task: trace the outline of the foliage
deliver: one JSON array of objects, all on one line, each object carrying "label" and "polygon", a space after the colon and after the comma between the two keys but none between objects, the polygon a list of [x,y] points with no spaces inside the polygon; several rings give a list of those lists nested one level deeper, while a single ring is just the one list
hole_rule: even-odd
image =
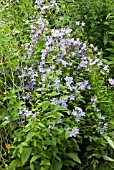
[{"label": "foliage", "polygon": [[[109,133],[111,135],[114,126],[113,119],[113,110],[114,112],[113,99],[114,94],[113,92],[114,80],[110,76],[110,71],[106,61],[102,58],[103,52],[98,50],[94,45],[88,43],[87,28],[91,25],[83,19],[80,9],[77,11],[80,22],[73,15],[73,19],[71,15],[73,10],[78,8],[81,2],[67,1],[42,1],[15,0],[13,1],[1,1],[0,20],[0,58],[1,62],[0,73],[0,140],[1,153],[0,168],[7,170],[20,170],[24,169],[29,170],[59,170],[63,169],[70,170],[70,169],[89,170],[96,169],[103,161],[103,156],[108,147],[105,135]],[[105,35],[104,42],[105,46],[108,42]],[[106,154],[105,159],[112,160]],[[100,41],[98,34],[96,37]],[[82,7],[86,7],[83,3]],[[109,14],[108,18],[112,17]]]},{"label": "foliage", "polygon": [[62,9],[61,13],[62,13],[64,20],[65,18],[65,23],[68,24],[68,23],[74,27],[74,21],[82,21],[85,23],[84,32],[85,30],[84,37],[81,38],[87,40],[90,44],[94,44],[94,46],[97,46],[99,50],[102,49],[103,53],[103,58],[107,59],[110,62],[106,62],[109,64],[113,75],[114,67],[114,45],[113,41],[114,29],[114,5],[113,0],[92,0],[88,1],[82,0],[83,1],[76,0],[78,1],[71,0],[69,0],[63,1],[59,1],[62,5],[61,4]]}]

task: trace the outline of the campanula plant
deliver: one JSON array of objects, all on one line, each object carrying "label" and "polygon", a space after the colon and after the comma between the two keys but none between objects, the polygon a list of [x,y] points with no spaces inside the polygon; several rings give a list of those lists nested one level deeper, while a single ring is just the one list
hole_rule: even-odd
[{"label": "campanula plant", "polygon": [[[1,81],[6,80],[5,92],[1,102],[2,112],[0,112],[2,125],[1,126],[2,131],[9,126],[7,140],[9,141],[4,140],[1,144],[4,144],[2,151],[7,148],[8,152],[5,157],[2,157],[2,164],[1,168],[12,169],[50,170],[73,169],[95,169],[100,163],[102,161],[103,151],[107,149],[107,144],[103,137],[104,134],[112,130],[111,118],[113,119],[112,112],[112,99],[111,88],[113,88],[113,79],[109,75],[110,71],[108,65],[105,65],[102,60],[102,52],[98,51],[96,47],[92,44],[89,45],[87,41],[82,42],[78,35],[84,31],[85,22],[79,21],[75,21],[75,29],[77,33],[74,38],[74,29],[69,25],[62,24],[63,20],[61,19],[57,28],[53,26],[51,27],[48,19],[48,15],[51,11],[58,16],[61,9],[60,5],[54,0],[52,2],[35,0],[36,1],[27,6],[28,4],[24,1],[7,2],[7,8],[11,10],[11,17],[15,17],[12,11],[13,4],[15,4],[15,8],[21,11],[25,10],[24,16],[27,20],[21,19],[21,14],[17,18],[18,28],[14,33],[15,24],[11,23],[9,24],[7,19],[3,16],[6,27],[8,23],[13,30],[10,29],[9,35],[7,37],[8,41],[12,37],[11,41],[18,43],[7,47],[10,47],[10,51],[14,50],[16,44],[16,56],[14,51],[11,60],[8,57],[10,64],[5,60],[1,73],[3,74]],[[4,51],[4,56],[8,56],[6,54]],[[11,71],[7,72],[10,67]],[[3,103],[6,106],[2,107]],[[32,12],[29,14],[31,8]],[[28,7],[27,9],[23,7]],[[25,28],[27,29],[25,33]]]}]

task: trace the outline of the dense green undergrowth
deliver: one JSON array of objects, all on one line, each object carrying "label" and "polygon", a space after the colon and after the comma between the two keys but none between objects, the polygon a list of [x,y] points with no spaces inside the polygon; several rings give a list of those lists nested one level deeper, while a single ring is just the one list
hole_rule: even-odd
[{"label": "dense green undergrowth", "polygon": [[108,60],[104,62],[107,62],[110,66],[113,75],[114,68],[113,70],[114,64],[114,44],[113,40],[114,34],[114,2],[109,0],[102,0],[92,1],[94,0],[86,1],[84,0],[80,1],[76,0],[78,1],[71,0],[69,1],[65,0],[67,1],[62,2],[62,9],[63,13],[62,14],[65,20],[65,24],[69,24],[68,23],[74,27],[74,21],[79,20],[80,22],[80,20],[86,23],[84,28],[85,32],[85,35],[81,37],[83,38],[81,39],[89,40],[87,41],[91,44],[94,44],[94,46],[97,46],[99,50],[102,49],[103,53],[103,58]]},{"label": "dense green undergrowth", "polygon": [[113,70],[114,66],[113,57],[113,33],[113,3],[108,1],[71,1],[66,0],[52,1],[42,0],[38,1],[20,0],[1,1],[0,8],[0,149],[0,169],[7,170],[20,170],[24,169],[29,170],[71,170],[75,169],[80,170],[94,170],[99,168],[99,170],[113,169],[114,155],[114,143],[113,145],[114,136],[113,132],[114,128],[114,93],[113,89],[114,87]]}]

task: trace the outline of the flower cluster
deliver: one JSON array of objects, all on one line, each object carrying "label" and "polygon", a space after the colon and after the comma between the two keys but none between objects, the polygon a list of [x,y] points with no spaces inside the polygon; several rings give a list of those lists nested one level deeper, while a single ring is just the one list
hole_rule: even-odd
[{"label": "flower cluster", "polygon": [[41,10],[41,14],[45,14],[46,12],[47,11],[48,11],[54,8],[55,7],[56,8],[56,12],[59,12],[59,7],[57,3],[56,4],[56,0],[52,0],[52,1],[48,3],[48,5],[45,4],[45,0],[36,0],[35,3],[35,7],[36,9],[40,9]]},{"label": "flower cluster", "polygon": [[92,106],[95,110],[96,109],[97,101],[98,103],[98,98],[91,98]]},{"label": "flower cluster", "polygon": [[[25,49],[27,53],[25,60],[31,58],[30,62],[18,68],[19,75],[18,76],[20,83],[19,87],[20,91],[25,91],[21,98],[25,101],[30,101],[30,94],[34,92],[41,94],[39,100],[43,101],[47,100],[50,102],[53,109],[59,106],[63,108],[65,116],[69,116],[72,120],[73,119],[77,126],[85,119],[86,115],[86,107],[88,107],[84,105],[83,100],[88,92],[90,95],[93,90],[91,79],[90,80],[89,75],[94,73],[94,69],[99,71],[99,74],[104,74],[109,73],[109,69],[107,65],[104,65],[100,59],[96,56],[94,57],[89,49],[94,49],[94,52],[98,50],[91,43],[89,48],[87,42],[81,42],[79,38],[72,38],[72,29],[68,27],[69,28],[61,28],[57,29],[53,28],[54,29],[47,28],[48,22],[42,15],[30,24],[30,42],[25,43]],[[46,11],[52,9],[55,5],[57,8],[56,1],[49,2],[46,6],[44,0],[35,0],[35,8],[41,10],[41,14],[45,14]],[[99,111],[97,104],[99,98],[89,97],[89,103],[91,100],[92,106],[92,110],[98,113]],[[75,137],[80,132],[72,124],[72,130],[69,134],[69,137]],[[18,112],[20,116],[27,115],[27,116],[31,115],[32,117],[32,112],[26,110],[22,110]],[[77,21],[76,24],[79,27],[84,27],[85,23]],[[58,126],[62,123],[62,118],[56,118],[56,122]],[[43,42],[43,46],[38,47],[38,43],[42,40]],[[53,128],[53,125],[49,124],[49,129],[56,129],[56,127]],[[42,49],[37,51],[37,48]],[[99,128],[101,128],[99,123],[98,124]],[[54,93],[56,95],[50,95]],[[84,109],[81,108],[82,105]],[[107,124],[102,124],[105,126]],[[90,55],[87,53],[90,52]],[[102,128],[107,129],[103,127]]]},{"label": "flower cluster", "polygon": [[[30,91],[35,89],[36,85],[36,77],[38,77],[37,71],[36,74],[33,69],[33,66],[32,66],[28,68],[28,66],[26,66],[21,70],[22,74],[18,76],[19,80],[20,78],[21,86],[19,86],[19,89],[22,90],[24,89],[24,91]],[[20,70],[20,67],[17,68]]]},{"label": "flower cluster", "polygon": [[72,131],[69,131],[69,137],[76,137],[77,134],[79,134],[79,129],[75,128],[73,128]]},{"label": "flower cluster", "polygon": [[108,123],[106,122],[105,124],[104,120],[105,122],[105,117],[100,114],[98,114],[99,120],[98,129],[100,132],[100,134],[103,134],[105,130],[106,131],[108,128]]},{"label": "flower cluster", "polygon": [[22,119],[26,119],[24,118],[27,117],[32,116],[34,119],[37,115],[38,114],[31,112],[33,111],[29,111],[26,107],[25,105],[25,108],[18,111],[20,112],[18,113],[20,118]]},{"label": "flower cluster", "polygon": [[47,31],[46,25],[48,25],[48,22],[44,19],[41,17],[38,18],[38,20],[37,18],[35,23],[31,23],[30,28],[30,34],[29,39],[30,37],[30,42],[25,43],[25,49],[27,52],[27,58],[31,58],[33,56],[34,52],[34,45],[38,43],[38,40],[40,40],[43,33],[43,32]]},{"label": "flower cluster", "polygon": [[85,112],[83,112],[83,110],[79,107],[77,107],[75,106],[73,111],[72,114],[75,118],[76,122],[79,122],[81,117],[84,117],[85,116]]}]

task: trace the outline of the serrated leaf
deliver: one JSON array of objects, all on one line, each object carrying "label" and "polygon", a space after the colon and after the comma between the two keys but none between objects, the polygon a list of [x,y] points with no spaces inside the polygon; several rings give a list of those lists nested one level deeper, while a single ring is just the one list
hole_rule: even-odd
[{"label": "serrated leaf", "polygon": [[81,162],[76,153],[67,153],[66,155],[70,158],[71,158],[76,162],[81,163]]},{"label": "serrated leaf", "polygon": [[31,153],[32,149],[33,148],[23,148],[23,151],[21,155],[21,160],[23,166],[27,161]]},{"label": "serrated leaf", "polygon": [[64,161],[65,166],[71,167],[70,166],[74,167],[76,164],[74,161],[71,160],[68,160]]},{"label": "serrated leaf", "polygon": [[61,170],[62,168],[63,163],[58,161],[56,161],[54,165],[54,169],[52,170]]},{"label": "serrated leaf", "polygon": [[112,162],[114,162],[114,159],[111,158],[106,155],[103,156],[104,160]]}]

